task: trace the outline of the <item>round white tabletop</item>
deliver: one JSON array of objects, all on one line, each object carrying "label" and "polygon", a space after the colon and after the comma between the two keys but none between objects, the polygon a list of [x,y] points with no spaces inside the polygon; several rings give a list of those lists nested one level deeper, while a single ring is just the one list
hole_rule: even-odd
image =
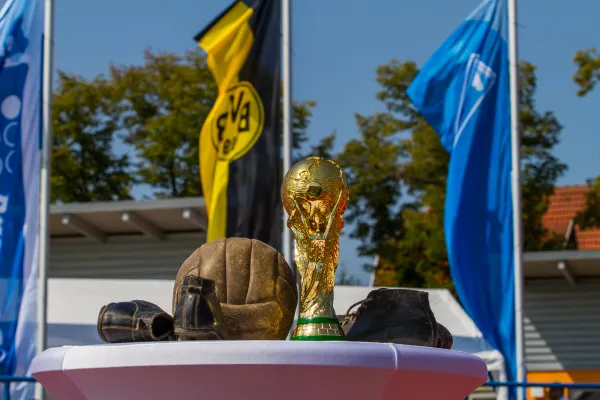
[{"label": "round white tabletop", "polygon": [[152,400],[157,399],[280,399],[291,400],[322,399],[365,400],[386,399],[461,400],[487,380],[487,369],[485,363],[477,357],[457,351],[421,347],[374,343],[336,342],[254,341],[188,341],[172,342],[50,348],[36,357],[32,365],[32,374],[57,400],[136,399]]}]

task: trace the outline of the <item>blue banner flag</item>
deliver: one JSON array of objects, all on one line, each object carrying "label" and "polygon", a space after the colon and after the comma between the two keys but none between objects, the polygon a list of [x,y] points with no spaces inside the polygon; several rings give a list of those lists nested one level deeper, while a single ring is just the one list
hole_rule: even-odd
[{"label": "blue banner flag", "polygon": [[[43,18],[43,6],[41,0],[7,0],[0,11],[0,375],[27,375],[30,362],[35,355],[36,345],[36,309],[38,246],[39,178],[41,146],[41,118]],[[32,398],[23,387],[18,398]]]},{"label": "blue banner flag", "polygon": [[443,146],[451,154],[445,203],[445,234],[451,274],[457,292],[463,306],[490,344],[502,353],[505,359],[507,380],[516,380],[516,361],[513,259],[513,214],[511,180],[511,147],[507,4],[505,0],[485,0],[451,35],[425,64],[406,92],[415,106],[439,135]]}]

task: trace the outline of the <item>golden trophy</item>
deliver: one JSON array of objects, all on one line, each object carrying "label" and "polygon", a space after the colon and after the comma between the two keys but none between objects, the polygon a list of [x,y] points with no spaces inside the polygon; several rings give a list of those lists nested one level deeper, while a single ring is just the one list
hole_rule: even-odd
[{"label": "golden trophy", "polygon": [[344,224],[343,214],[347,206],[349,195],[348,186],[342,170],[335,162],[317,157],[309,157],[295,164],[285,175],[281,190],[282,202],[289,216],[287,224],[295,239],[295,261],[301,277],[301,293],[300,318],[290,340],[345,340],[344,334],[341,328],[333,307],[333,292],[339,257],[339,237]]}]

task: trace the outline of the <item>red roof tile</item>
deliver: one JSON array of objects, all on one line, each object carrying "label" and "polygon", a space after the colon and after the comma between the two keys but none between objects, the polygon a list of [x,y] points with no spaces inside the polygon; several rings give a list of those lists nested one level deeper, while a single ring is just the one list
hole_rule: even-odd
[{"label": "red roof tile", "polygon": [[[574,185],[572,186],[562,186],[556,187],[554,193],[550,198],[549,206],[547,211],[543,218],[544,227],[552,231],[561,234],[566,233],[569,223],[579,212],[584,210],[586,206],[586,195],[590,188],[586,185]],[[600,249],[600,229],[587,229],[583,231],[576,227],[576,235],[578,248],[583,250]]]}]

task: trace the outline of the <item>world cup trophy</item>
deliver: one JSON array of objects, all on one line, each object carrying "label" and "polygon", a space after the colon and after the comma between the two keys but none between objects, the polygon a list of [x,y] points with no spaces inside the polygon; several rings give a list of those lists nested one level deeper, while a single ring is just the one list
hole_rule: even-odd
[{"label": "world cup trophy", "polygon": [[343,214],[347,206],[349,195],[348,185],[342,170],[335,162],[318,157],[308,157],[292,166],[284,178],[281,190],[282,202],[289,216],[287,224],[295,239],[295,261],[301,277],[301,293],[300,318],[290,340],[345,340],[344,333],[340,326],[333,307],[333,292],[339,257],[339,240],[341,231],[344,225]]}]

